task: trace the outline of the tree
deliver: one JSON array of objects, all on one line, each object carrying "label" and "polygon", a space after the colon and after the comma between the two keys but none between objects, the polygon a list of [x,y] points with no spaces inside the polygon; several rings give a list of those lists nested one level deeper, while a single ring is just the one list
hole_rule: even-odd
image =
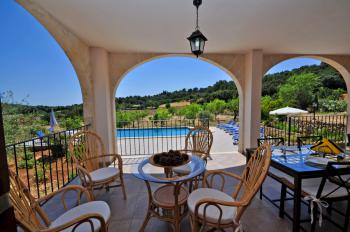
[{"label": "tree", "polygon": [[208,103],[205,108],[207,109],[205,110],[207,110],[215,115],[215,119],[217,119],[217,115],[223,112],[224,112],[226,105],[225,101],[219,99],[215,99],[214,101]]},{"label": "tree", "polygon": [[289,78],[285,85],[282,85],[279,89],[278,94],[281,99],[286,105],[291,106],[297,107],[303,109],[307,109],[312,103],[313,98],[315,93],[321,85],[320,78],[316,75],[312,73],[302,73],[293,76]]},{"label": "tree", "polygon": [[146,111],[117,111],[116,113],[117,128],[123,127],[134,121],[138,121],[138,120],[142,119],[148,115],[148,112]]},{"label": "tree", "polygon": [[328,99],[320,99],[319,103],[319,107],[320,111],[325,112],[342,112],[346,111],[347,107],[347,105],[346,101],[342,100],[335,100],[327,98]]},{"label": "tree", "polygon": [[184,119],[181,117],[185,117],[187,109],[186,111],[186,107],[184,107],[180,109],[175,112],[176,115],[180,117],[180,119]]},{"label": "tree", "polygon": [[185,110],[185,117],[188,119],[193,119],[193,120],[197,118],[197,114],[200,112],[201,108],[201,106],[195,103],[194,103],[190,105],[189,105],[184,108]]},{"label": "tree", "polygon": [[81,118],[77,117],[72,117],[74,118],[69,117],[67,118],[62,122],[62,126],[63,126],[67,129],[72,129],[76,128],[81,127],[83,123]]},{"label": "tree", "polygon": [[176,109],[173,107],[169,107],[168,110],[169,112],[172,116],[176,114]]},{"label": "tree", "polygon": [[273,100],[272,97],[268,96],[263,96],[261,99],[261,118],[262,120],[266,120],[269,119],[270,115],[269,114],[270,111],[277,109],[283,106],[283,105],[280,99]]},{"label": "tree", "polygon": [[198,113],[198,117],[200,121],[202,124],[203,125],[204,125],[210,121],[212,120],[212,115],[209,111],[203,110],[202,110]]},{"label": "tree", "polygon": [[234,115],[234,120],[236,120],[239,113],[239,98],[233,98],[235,99],[231,99],[227,104],[227,107],[229,111],[231,111]]},{"label": "tree", "polygon": [[161,108],[157,109],[157,110],[154,116],[153,115],[153,120],[166,120],[170,118],[171,116],[171,115],[168,110],[169,109],[164,108],[166,109],[162,108]]}]

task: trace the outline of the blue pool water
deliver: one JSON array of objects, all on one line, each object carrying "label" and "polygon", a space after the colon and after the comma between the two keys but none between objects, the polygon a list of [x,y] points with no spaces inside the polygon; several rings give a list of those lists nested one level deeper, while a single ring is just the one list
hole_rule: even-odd
[{"label": "blue pool water", "polygon": [[162,128],[150,128],[124,129],[119,129],[116,131],[116,135],[118,138],[133,137],[148,137],[169,136],[184,136],[188,134],[189,128],[185,127],[166,127]]}]

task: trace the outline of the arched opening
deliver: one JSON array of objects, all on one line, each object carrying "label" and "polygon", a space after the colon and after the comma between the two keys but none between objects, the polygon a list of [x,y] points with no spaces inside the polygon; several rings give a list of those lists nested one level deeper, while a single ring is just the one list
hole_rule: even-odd
[{"label": "arched opening", "polygon": [[[348,73],[341,65],[330,59],[323,57],[297,57],[281,61],[270,69],[263,78],[262,90],[261,109],[262,129],[264,137],[282,137],[287,145],[297,145],[297,137],[308,136],[319,136],[323,138],[327,138],[345,147],[347,142],[346,138],[348,123],[348,115],[347,117],[349,98],[348,91],[349,87],[348,82]],[[294,109],[288,108],[284,107],[291,107]]]},{"label": "arched opening", "polygon": [[74,68],[64,51],[52,36],[37,20],[14,1],[6,1],[1,5],[3,14],[6,19],[0,22],[4,36],[0,37],[0,44],[1,54],[0,59],[2,66],[0,73],[0,86],[8,163],[11,170],[17,173],[30,190],[35,197],[40,197],[65,185],[76,175],[75,168],[69,158],[66,149],[70,136],[81,129],[84,125],[82,99],[82,91]]},{"label": "arched opening", "polygon": [[[116,112],[117,142],[118,152],[124,155],[146,155],[171,149],[181,149],[184,145],[184,136],[190,127],[201,125],[209,125],[211,129],[215,131],[216,135],[222,134],[228,138],[230,144],[226,151],[222,150],[221,152],[228,152],[237,151],[237,145],[239,141],[239,127],[226,132],[215,126],[235,120],[239,122],[239,98],[241,98],[241,87],[233,74],[211,61],[182,56],[170,56],[168,57],[155,57],[134,67],[123,75],[116,87]],[[159,135],[151,128],[165,128]],[[217,149],[214,142],[212,153]],[[183,128],[183,131],[175,128]]]}]

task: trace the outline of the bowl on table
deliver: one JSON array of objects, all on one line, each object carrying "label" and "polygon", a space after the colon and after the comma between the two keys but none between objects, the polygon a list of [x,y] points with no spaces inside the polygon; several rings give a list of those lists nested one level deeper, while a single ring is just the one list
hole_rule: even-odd
[{"label": "bowl on table", "polygon": [[171,150],[168,152],[164,152],[152,155],[149,159],[150,164],[154,165],[155,166],[166,168],[171,168],[180,166],[188,163],[189,161],[190,163],[190,157],[188,154],[177,151]]}]

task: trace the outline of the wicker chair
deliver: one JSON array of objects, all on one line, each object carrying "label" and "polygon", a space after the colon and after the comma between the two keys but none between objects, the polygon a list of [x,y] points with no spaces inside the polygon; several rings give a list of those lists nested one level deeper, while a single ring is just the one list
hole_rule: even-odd
[{"label": "wicker chair", "polygon": [[[264,143],[267,143],[271,145],[272,146],[284,146],[285,144],[284,138],[280,137],[271,137],[267,138],[261,138],[257,139],[257,143],[259,147],[260,146]],[[285,181],[284,174],[278,170],[274,168],[270,167],[268,174],[268,176],[269,176],[282,184],[282,188],[281,192],[283,192],[283,189],[286,187],[284,186],[283,186]],[[259,196],[261,200],[263,196],[267,197],[263,194],[263,186],[261,186]]]},{"label": "wicker chair", "polygon": [[[124,199],[126,199],[126,195],[123,174],[123,165],[121,156],[117,154],[106,154],[105,152],[103,143],[100,137],[95,133],[91,131],[83,131],[78,133],[77,133],[70,139],[69,146],[69,150],[76,165],[79,176],[83,186],[87,187],[92,193],[94,189],[96,189],[105,187],[108,192],[110,187],[122,187]],[[117,185],[111,186],[112,182],[117,182]],[[115,167],[116,160],[118,163],[118,167]]]},{"label": "wicker chair", "polygon": [[[213,143],[213,135],[211,131],[207,128],[203,127],[195,127],[189,131],[185,139],[185,149],[183,150],[191,151],[192,154],[196,155],[196,154],[206,161],[207,161],[208,157],[210,158],[210,153],[211,147]],[[176,174],[181,175],[185,175],[190,174],[191,170],[190,166],[187,164],[179,167],[173,168],[173,170]]]},{"label": "wicker chair", "polygon": [[[66,231],[83,232],[96,231],[107,232],[111,212],[108,204],[102,201],[91,201],[92,197],[89,191],[84,187],[76,185],[70,185],[37,200],[31,195],[29,190],[16,174],[9,170],[10,180],[10,200],[14,208],[16,220],[19,226],[26,231],[35,232],[43,231],[47,232]],[[60,197],[65,212],[51,222],[47,215],[40,205],[55,196]],[[85,196],[88,202],[84,203],[81,203],[81,196]],[[74,201],[77,206],[68,209],[67,205],[71,205]],[[71,193],[75,194],[77,198],[73,198]]]},{"label": "wicker chair", "polygon": [[[222,230],[226,228],[233,228],[234,230],[241,226],[240,224],[240,220],[245,210],[259,189],[266,177],[271,161],[271,148],[269,144],[264,144],[258,148],[247,164],[241,176],[228,172],[219,170],[209,171],[205,174],[203,181],[203,187],[192,192],[189,197],[187,202],[190,213],[190,219],[192,231],[196,231],[199,223],[201,224],[200,232],[207,226],[218,230]],[[239,182],[231,196],[223,192],[225,185],[225,177],[230,177],[239,181]],[[214,180],[221,180],[220,183],[214,183]],[[213,188],[213,185],[219,187],[219,190]]]},{"label": "wicker chair", "polygon": [[[259,197],[262,201],[263,196],[264,197],[268,200],[274,204],[277,204],[274,202],[279,202],[279,215],[282,219],[283,218],[285,214],[284,213],[285,202],[287,191],[287,187],[291,188],[293,186],[292,182],[287,181],[291,178],[291,177],[275,168],[271,167],[269,169],[268,176],[275,180],[281,184],[281,191],[280,198],[278,199],[271,199],[266,195],[263,192],[263,185],[261,185],[259,196]],[[269,138],[265,138],[257,139],[257,143],[259,147],[260,146],[264,143],[268,143],[272,146],[283,146],[285,145],[285,141],[283,137],[271,137]]]}]

